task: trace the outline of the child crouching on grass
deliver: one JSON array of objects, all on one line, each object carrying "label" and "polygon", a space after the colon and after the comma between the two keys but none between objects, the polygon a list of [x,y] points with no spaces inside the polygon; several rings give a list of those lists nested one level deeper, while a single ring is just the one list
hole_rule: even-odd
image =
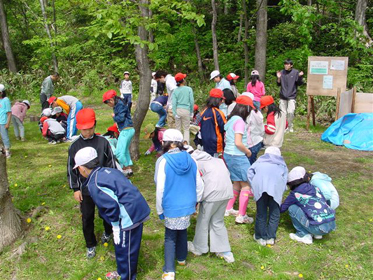
[{"label": "child crouching on grass", "polygon": [[186,265],[187,249],[187,229],[190,224],[190,217],[196,210],[196,203],[201,199],[203,191],[203,182],[197,169],[196,163],[188,153],[184,150],[183,143],[183,136],[180,131],[173,129],[169,129],[164,132],[162,145],[164,154],[157,160],[154,180],[156,185],[156,209],[160,219],[164,221],[165,229],[164,254],[165,264],[163,268],[162,280],[171,280],[175,279],[175,257],[180,265]]},{"label": "child crouching on grass", "polygon": [[[207,153],[202,151],[197,150],[191,153],[193,159],[197,160],[198,169],[204,183],[204,192],[199,207],[199,212],[193,242],[188,241],[188,250],[195,255],[199,255],[209,252],[216,253],[217,256],[223,258],[226,262],[230,263],[234,262],[234,257],[230,245],[227,230],[224,223],[224,218],[225,210],[229,200],[233,197],[233,191],[229,172],[223,160],[218,158],[213,157]],[[208,239],[210,239],[210,249],[208,245]]]},{"label": "child crouching on grass", "polygon": [[310,184],[310,179],[311,175],[301,166],[297,166],[290,171],[288,177],[288,184],[291,190],[290,194],[282,204],[280,209],[281,213],[288,210],[296,233],[290,233],[290,238],[296,241],[307,244],[313,244],[313,238],[322,240],[322,236],[336,229],[335,216],[335,211],[328,205],[326,200],[319,188]]},{"label": "child crouching on grass", "polygon": [[145,199],[139,191],[124,175],[120,170],[104,167],[99,167],[97,151],[91,147],[86,147],[79,150],[74,157],[75,163],[74,169],[78,168],[80,174],[87,179],[83,185],[87,185],[90,195],[97,206],[101,217],[108,223],[112,225],[116,260],[117,264],[117,271],[109,272],[106,276],[107,279],[114,279],[131,280],[136,279],[138,259],[139,255],[143,229],[143,223],[149,219],[150,209]]},{"label": "child crouching on grass", "polygon": [[282,200],[283,194],[286,190],[286,186],[288,171],[286,164],[282,156],[279,148],[275,147],[269,147],[265,150],[265,154],[262,156],[252,165],[248,171],[248,180],[253,190],[257,211],[256,215],[254,239],[256,241],[262,246],[275,244],[276,234],[280,219],[280,207]]}]

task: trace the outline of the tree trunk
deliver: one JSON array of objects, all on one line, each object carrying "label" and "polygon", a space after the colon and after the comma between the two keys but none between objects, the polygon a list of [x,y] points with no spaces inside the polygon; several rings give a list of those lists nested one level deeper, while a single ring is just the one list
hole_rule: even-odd
[{"label": "tree trunk", "polygon": [[50,30],[48,23],[47,16],[43,0],[39,0],[42,12],[45,29],[47,34],[50,41],[50,45],[52,50],[52,59],[54,67],[54,71],[57,72],[58,72],[58,63],[57,58],[55,54],[55,49]]},{"label": "tree trunk", "polygon": [[[138,160],[140,155],[139,148],[141,130],[141,126],[148,111],[150,100],[150,94],[151,72],[149,65],[148,50],[147,45],[136,44],[135,49],[136,60],[140,78],[139,93],[135,111],[133,119],[135,131],[135,134],[132,140],[130,148],[131,156],[133,160]],[[139,0],[139,7],[140,13],[144,20],[148,17],[149,13],[148,6],[149,0]],[[147,41],[149,37],[148,31],[144,27],[140,22],[138,29],[138,35],[142,41]]]},{"label": "tree trunk", "polygon": [[241,40],[242,34],[243,16],[243,13],[240,13],[240,17],[239,28],[237,40],[238,44]]},{"label": "tree trunk", "polygon": [[[151,29],[149,29],[149,41],[150,43],[154,43],[154,37],[153,30]],[[152,10],[149,9],[149,19],[153,18],[152,17]]]},{"label": "tree trunk", "polygon": [[217,10],[215,0],[211,0],[212,9],[213,15],[211,27],[212,33],[213,52],[214,64],[215,70],[219,70],[218,52],[218,48],[216,32],[217,16]]},{"label": "tree trunk", "polygon": [[249,23],[248,20],[246,0],[242,0],[243,15],[245,23],[244,38],[243,42],[244,50],[244,60],[245,78],[245,85],[247,85],[248,81],[248,58],[248,46],[247,42],[248,36],[248,28]]},{"label": "tree trunk", "polygon": [[357,3],[355,13],[355,21],[360,25],[363,27],[363,34],[367,39],[367,41],[366,46],[369,47],[373,44],[373,42],[368,32],[368,27],[366,23],[366,18],[367,0],[358,0]]},{"label": "tree trunk", "polygon": [[[6,160],[4,155],[0,153],[0,252],[2,252],[3,248],[9,245],[17,239],[21,235],[22,231],[21,220],[12,202],[12,198],[9,189],[6,168]],[[1,140],[0,144],[2,144]]]},{"label": "tree trunk", "polygon": [[258,70],[262,81],[265,82],[266,68],[266,59],[267,37],[267,0],[257,0],[258,9],[257,14],[256,35],[255,58],[255,69]]},{"label": "tree trunk", "polygon": [[200,52],[199,44],[197,36],[197,31],[195,27],[193,25],[193,29],[194,39],[196,53],[198,65],[198,70],[201,81],[204,79],[203,64]]},{"label": "tree trunk", "polygon": [[3,0],[0,0],[0,21],[2,37],[4,50],[6,55],[9,71],[10,71],[16,74],[17,70],[16,64],[11,45],[8,29],[4,4],[3,5]]},{"label": "tree trunk", "polygon": [[308,0],[307,2],[308,6],[312,6],[312,0]]}]

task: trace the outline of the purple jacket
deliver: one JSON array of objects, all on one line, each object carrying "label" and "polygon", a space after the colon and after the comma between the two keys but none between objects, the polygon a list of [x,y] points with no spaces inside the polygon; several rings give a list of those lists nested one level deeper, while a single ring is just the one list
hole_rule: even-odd
[{"label": "purple jacket", "polygon": [[280,210],[281,213],[286,211],[290,206],[294,204],[301,208],[306,215],[311,225],[318,225],[330,222],[335,220],[335,211],[329,207],[327,203],[325,198],[319,189],[308,183],[303,183],[293,190],[288,196],[282,204]]},{"label": "purple jacket", "polygon": [[16,116],[18,118],[23,122],[26,115],[26,114],[28,107],[25,103],[21,102],[16,102],[12,107],[11,109],[12,115]]}]

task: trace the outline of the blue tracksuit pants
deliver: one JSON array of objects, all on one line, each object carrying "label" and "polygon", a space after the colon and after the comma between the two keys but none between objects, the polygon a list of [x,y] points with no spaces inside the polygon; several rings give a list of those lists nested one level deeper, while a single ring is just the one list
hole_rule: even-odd
[{"label": "blue tracksuit pants", "polygon": [[78,100],[75,104],[75,106],[71,107],[70,110],[67,120],[67,124],[66,137],[67,139],[71,139],[76,133],[77,132],[76,123],[76,115],[83,107],[82,103],[79,101]]}]

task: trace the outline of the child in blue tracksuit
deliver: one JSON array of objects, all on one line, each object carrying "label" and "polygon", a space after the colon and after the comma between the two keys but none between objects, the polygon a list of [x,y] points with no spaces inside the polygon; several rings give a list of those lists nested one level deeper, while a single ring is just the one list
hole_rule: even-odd
[{"label": "child in blue tracksuit", "polygon": [[126,178],[122,172],[116,169],[104,167],[99,167],[97,152],[93,147],[85,147],[77,152],[74,158],[76,164],[73,168],[78,168],[81,175],[87,179],[84,183],[88,188],[90,195],[97,206],[101,217],[113,227],[113,235],[117,267],[117,271],[106,274],[107,279],[116,279],[129,280],[136,279],[137,267],[143,228],[143,223],[149,219],[150,209],[145,199],[136,187]]},{"label": "child in blue tracksuit", "polygon": [[188,153],[184,150],[183,143],[183,136],[180,131],[173,129],[167,129],[163,135],[163,150],[164,154],[157,160],[154,180],[156,184],[156,209],[160,219],[164,221],[165,229],[164,255],[165,263],[163,270],[162,280],[173,280],[175,277],[175,257],[180,265],[185,265],[187,254],[187,229],[190,224],[190,216],[195,212],[196,203],[201,199],[203,191],[203,182],[197,169],[196,163]]},{"label": "child in blue tracksuit", "polygon": [[283,195],[286,189],[288,170],[279,148],[275,147],[268,147],[263,155],[249,168],[247,177],[252,189],[256,203],[257,211],[256,216],[254,240],[263,246],[268,245],[274,245],[276,237],[276,234],[280,219],[280,207]]},{"label": "child in blue tracksuit", "polygon": [[299,242],[307,244],[312,244],[313,238],[317,239],[321,239],[323,235],[335,230],[336,226],[335,219],[335,211],[328,205],[326,200],[320,189],[314,186],[309,183],[311,175],[307,173],[303,167],[297,166],[290,171],[288,177],[288,184],[291,190],[291,192],[282,204],[280,210],[281,213],[288,210],[294,227],[296,229],[296,233],[290,233],[290,238]]},{"label": "child in blue tracksuit", "polygon": [[113,108],[114,113],[112,115],[114,121],[117,125],[120,132],[115,153],[116,158],[118,159],[119,163],[123,169],[123,173],[128,177],[133,175],[133,172],[131,168],[133,164],[130,154],[129,149],[131,141],[135,133],[128,103],[123,99],[118,96],[115,90],[110,90],[105,92],[103,96],[103,103],[107,104],[108,106]]}]

